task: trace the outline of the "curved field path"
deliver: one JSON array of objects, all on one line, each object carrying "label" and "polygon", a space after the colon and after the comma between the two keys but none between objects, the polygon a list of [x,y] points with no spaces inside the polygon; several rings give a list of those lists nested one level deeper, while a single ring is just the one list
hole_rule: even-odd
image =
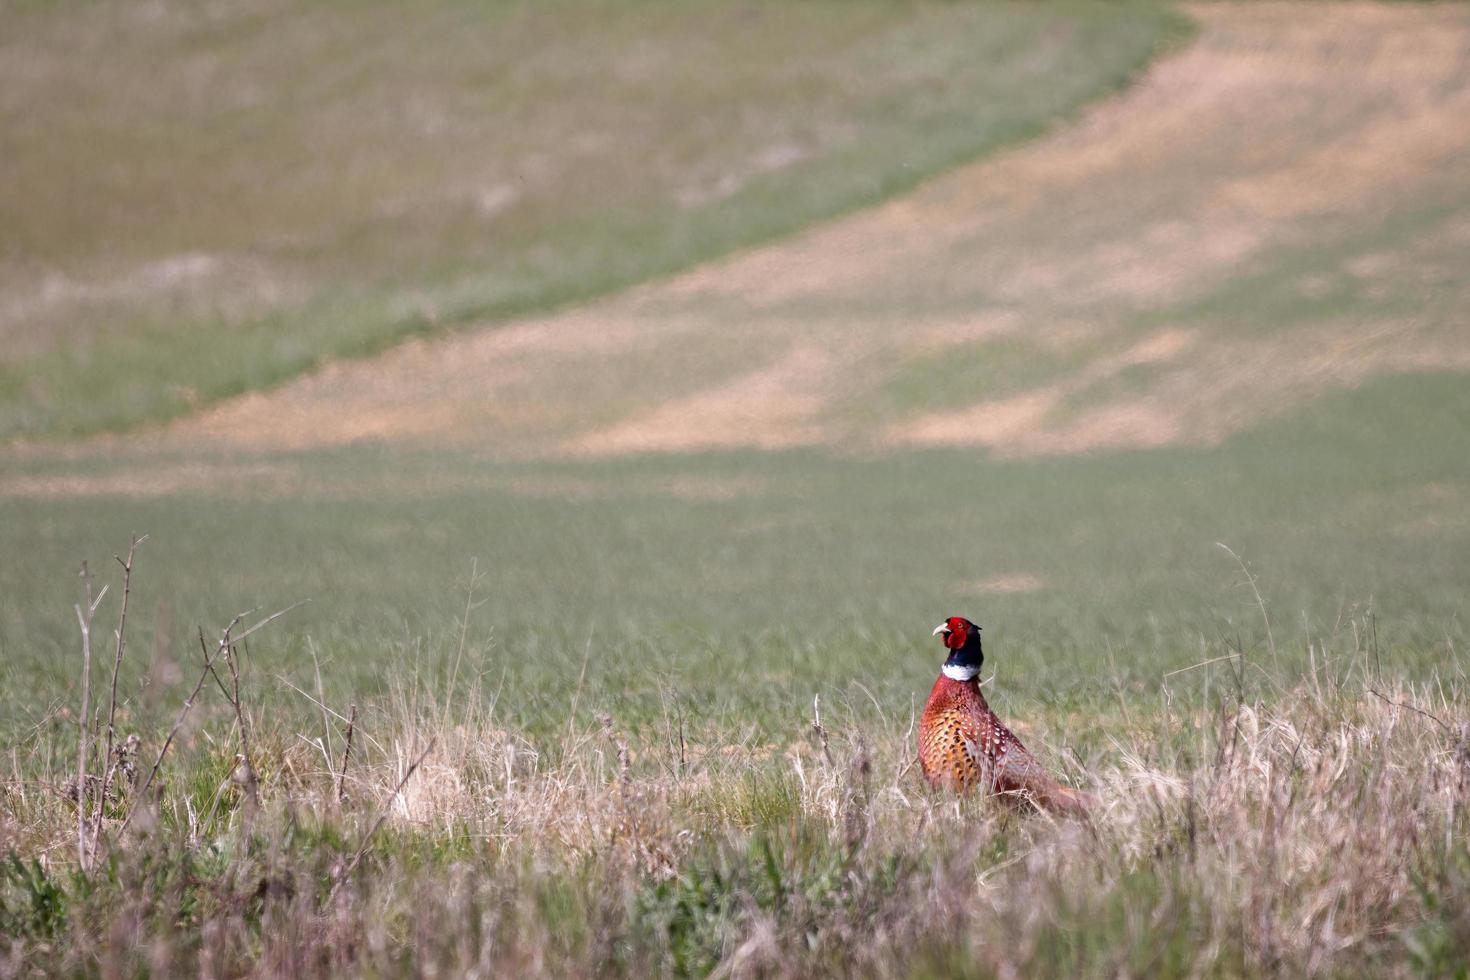
[{"label": "curved field path", "polygon": [[1201,34],[1124,94],[1049,137],[934,179],[914,194],[779,243],[568,312],[401,347],[373,360],[338,364],[275,391],[243,397],[123,444],[158,448],[305,449],[367,440],[464,448],[496,457],[569,456],[819,444],[861,451],[919,445],[978,445],[1003,455],[1053,454],[1181,443],[1211,443],[1335,386],[1353,385],[1378,372],[1470,368],[1470,284],[1456,271],[1470,267],[1470,9],[1457,5],[1251,4],[1192,7]]}]

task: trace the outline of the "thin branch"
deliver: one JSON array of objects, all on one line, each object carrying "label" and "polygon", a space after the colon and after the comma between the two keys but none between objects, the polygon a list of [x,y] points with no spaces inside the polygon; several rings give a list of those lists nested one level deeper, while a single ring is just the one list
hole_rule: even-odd
[{"label": "thin branch", "polygon": [[337,779],[332,760],[331,728],[327,710],[325,706],[325,697],[319,662],[314,644],[308,638],[308,646],[313,660],[315,681],[318,701],[321,706],[321,714],[323,725],[323,753],[331,780],[335,783]]},{"label": "thin branch", "polygon": [[687,743],[685,733],[685,720],[681,704],[678,709],[677,718],[678,722],[679,770],[678,775],[682,779],[687,771]]},{"label": "thin branch", "polygon": [[201,628],[198,633],[204,659],[200,675],[190,695],[184,702],[169,733],[160,749],[155,761],[136,794],[134,801],[117,832],[120,839],[138,811],[139,804],[145,797],[148,790],[156,779],[168,750],[199,695],[205,683],[213,672],[213,659],[219,655],[220,651],[210,653]]},{"label": "thin branch", "polygon": [[1412,711],[1431,720],[1447,733],[1451,735],[1457,734],[1455,729],[1434,714],[1407,703],[1393,700],[1372,687],[1367,687],[1369,692],[1382,700],[1392,705]]},{"label": "thin branch", "polygon": [[[323,711],[345,724],[350,719],[290,682],[286,677],[280,674],[275,675],[277,681],[313,704],[319,706]],[[381,743],[364,729],[360,736],[380,752],[387,753]]]},{"label": "thin branch", "polygon": [[1372,651],[1374,656],[1376,678],[1379,683],[1382,683],[1382,667],[1378,639],[1378,634],[1376,622],[1376,614],[1370,610],[1369,617],[1371,628]]},{"label": "thin branch", "polygon": [[230,641],[228,628],[221,642],[225,652],[225,662],[231,676],[230,702],[234,710],[240,747],[241,764],[244,770],[243,781],[247,802],[246,816],[247,822],[259,808],[258,783],[251,758],[248,727],[245,720],[240,692],[240,677],[236,641]]},{"label": "thin branch", "polygon": [[115,725],[118,680],[125,649],[126,626],[129,603],[132,567],[137,547],[148,539],[146,534],[141,537],[134,535],[131,539],[127,559],[114,556],[123,568],[123,591],[118,626],[115,632],[115,653],[111,679],[111,686],[106,733],[106,749],[101,762],[103,773],[100,790],[95,803],[94,824],[94,852],[101,834],[103,813],[112,779],[116,768],[113,756],[115,737]]},{"label": "thin branch", "polygon": [[[299,601],[262,619],[250,627],[233,640],[236,644],[242,642],[252,634],[292,611],[313,601],[309,598]],[[247,613],[243,613],[235,618],[234,623],[238,623]],[[227,627],[226,633],[230,632]]]},{"label": "thin branch", "polygon": [[216,686],[227,703],[233,704],[232,696],[229,688],[225,683],[222,677],[218,674],[217,670],[212,667],[210,671],[210,675],[216,683]]},{"label": "thin branch", "polygon": [[94,598],[92,594],[92,578],[85,560],[80,573],[83,583],[85,614],[81,604],[74,605],[81,634],[83,660],[81,682],[81,701],[78,719],[79,730],[78,771],[76,787],[78,850],[79,863],[83,873],[89,869],[87,834],[87,787],[89,775],[90,733],[90,689],[92,652],[91,645],[91,625],[97,608],[106,592],[106,587]]},{"label": "thin branch", "polygon": [[[258,780],[252,759],[249,728],[245,718],[240,690],[239,654],[236,649],[249,635],[309,600],[303,600],[260,621],[237,637],[231,638],[231,631],[243,616],[238,616],[224,632],[219,645],[230,674],[231,686],[224,692],[234,711],[240,748],[238,765],[243,768],[242,782],[246,796],[245,818],[248,823],[259,809],[259,795]],[[211,671],[223,690],[225,685],[211,666]]]},{"label": "thin branch", "polygon": [[1241,655],[1238,653],[1232,653],[1225,656],[1209,659],[1184,668],[1180,668],[1166,673],[1162,677],[1167,678],[1205,666],[1226,661],[1233,660]]},{"label": "thin branch", "polygon": [[834,764],[830,748],[828,731],[822,724],[820,714],[820,693],[814,695],[814,715],[811,727],[813,733],[817,739],[825,761],[828,766]]},{"label": "thin branch", "polygon": [[345,779],[351,755],[357,710],[357,706],[354,702],[350,707],[345,734],[345,745],[341,763],[337,776],[337,801],[339,806],[345,801]]}]

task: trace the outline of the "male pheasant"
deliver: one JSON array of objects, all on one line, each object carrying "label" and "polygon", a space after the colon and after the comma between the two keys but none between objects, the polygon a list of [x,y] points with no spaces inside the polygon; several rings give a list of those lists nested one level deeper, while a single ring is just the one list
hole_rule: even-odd
[{"label": "male pheasant", "polygon": [[934,630],[934,635],[941,635],[949,654],[922,713],[918,736],[919,759],[924,775],[931,785],[964,793],[974,790],[1026,800],[1040,807],[1059,812],[1085,814],[1096,801],[1090,794],[1069,788],[1056,781],[989,708],[978,681],[983,658],[980,628],[962,617],[951,617]]}]

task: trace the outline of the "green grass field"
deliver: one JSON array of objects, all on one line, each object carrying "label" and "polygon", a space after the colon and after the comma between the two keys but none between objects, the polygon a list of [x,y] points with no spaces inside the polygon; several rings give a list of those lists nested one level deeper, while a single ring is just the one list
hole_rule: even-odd
[{"label": "green grass field", "polygon": [[770,238],[907,189],[935,171],[1034,134],[1085,102],[1120,87],[1163,41],[1182,35],[1185,20],[1157,5],[1022,4],[762,3],[357,3],[329,11],[264,1],[213,12],[165,8],[152,17],[126,5],[10,4],[0,52],[0,221],[7,229],[1,259],[0,439],[77,435],[171,417],[229,395],[278,383],[333,358],[373,353],[403,339],[584,299]]},{"label": "green grass field", "polygon": [[[0,975],[1172,977],[1463,976],[1470,945],[1470,746],[1464,652],[1470,645],[1470,364],[1464,360],[1467,224],[1470,15],[1452,6],[1205,5],[1192,44],[1180,13],[1152,5],[558,3],[199,10],[12,4],[0,56],[1,219],[19,231],[0,248],[0,439],[0,518]],[[989,702],[1060,778],[1101,798],[1089,820],[1067,820],[928,790],[914,766],[913,721],[943,658],[931,627],[955,613],[984,625]],[[567,313],[516,317],[680,268],[889,196],[950,165],[1042,131],[1051,135],[940,176],[887,205]],[[87,441],[68,436],[165,418],[236,391],[273,385],[326,359],[330,370],[158,430]],[[105,754],[123,553],[143,533],[131,582],[111,761]],[[83,561],[100,589],[85,716],[77,611]],[[164,290],[108,289],[163,260],[198,254]],[[304,601],[233,649],[240,709],[219,636]],[[454,327],[459,336],[345,366],[334,360]],[[1152,54],[1162,59],[1132,90],[1072,124],[1079,106],[1115,90]],[[40,267],[68,270],[43,305],[26,292]],[[23,123],[38,92],[56,115],[43,134]],[[504,201],[491,192],[519,166],[534,176]],[[112,150],[113,168],[79,160],[79,145]],[[78,814],[79,731],[92,741]]]},{"label": "green grass field", "polygon": [[[1470,576],[1470,460],[1435,448],[1452,445],[1470,422],[1470,389],[1457,374],[1380,381],[1210,450],[1138,452],[1091,459],[997,462],[938,451],[875,459],[836,459],[817,453],[735,453],[592,463],[478,464],[455,456],[362,450],[280,459],[282,492],[260,491],[224,475],[216,487],[156,498],[0,501],[5,553],[34,556],[0,569],[0,639],[7,718],[25,726],[35,690],[66,697],[75,675],[76,624],[70,605],[80,560],[103,573],[133,532],[146,533],[133,627],[140,648],[183,644],[196,626],[220,627],[235,613],[312,599],[257,648],[262,670],[303,681],[312,641],[338,696],[385,689],[384,662],[441,673],[454,650],[472,562],[479,568],[474,626],[486,667],[515,694],[499,707],[514,725],[537,731],[560,725],[586,655],[589,712],[614,710],[630,724],[656,718],[670,692],[769,735],[797,724],[813,693],[850,695],[857,680],[903,714],[932,678],[936,650],[924,627],[959,609],[985,625],[1006,700],[1064,706],[1113,698],[1116,684],[1153,699],[1165,672],[1243,648],[1251,662],[1289,687],[1307,666],[1306,643],[1336,644],[1375,615],[1381,655],[1403,676],[1423,681],[1449,671],[1466,640],[1464,584]],[[1222,541],[1250,562],[1268,604],[1280,665],[1267,655],[1261,615],[1235,561],[1215,544]],[[45,475],[76,477],[99,468],[94,462],[50,464]],[[1180,679],[1186,691],[1224,675],[1219,667]],[[1031,584],[1006,595],[1005,579],[1024,576]]]}]

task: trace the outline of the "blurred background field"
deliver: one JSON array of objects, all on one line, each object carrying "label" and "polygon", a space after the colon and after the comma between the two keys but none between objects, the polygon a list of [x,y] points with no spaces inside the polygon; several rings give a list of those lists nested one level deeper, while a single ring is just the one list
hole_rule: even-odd
[{"label": "blurred background field", "polygon": [[1185,20],[1154,4],[1056,6],[857,3],[363,3],[324,7],[254,0],[239,5],[7,3],[0,58],[0,221],[6,229],[0,257],[0,438],[55,436],[114,429],[180,414],[208,401],[275,383],[338,356],[371,353],[406,338],[572,302],[739,248],[890,195],[945,167],[1033,134],[1084,102],[1121,86],[1162,39],[1182,35]]},{"label": "blurred background field", "polygon": [[[483,908],[509,908],[495,964],[534,972],[817,973],[860,968],[888,975],[1245,975],[1368,971],[1440,976],[1470,946],[1463,726],[1470,513],[1470,8],[1449,4],[614,3],[140,5],[10,2],[0,10],[0,659],[0,742],[9,761],[0,846],[63,868],[73,846],[62,775],[76,760],[78,563],[117,586],[116,554],[145,532],[133,584],[122,727],[155,745],[197,668],[197,631],[311,599],[252,640],[244,664],[279,828],[315,827],[261,857],[243,830],[226,709],[208,701],[164,780],[159,854],[173,832],[241,881],[275,861],[302,876],[277,913],[322,935],[223,918],[236,973],[271,944],[376,950],[339,968],[400,970],[409,928],[466,863],[488,876]],[[1066,778],[1103,792],[1100,838],[925,796],[907,765],[912,718],[940,662],[931,626],[955,613],[984,625],[992,704]],[[125,867],[70,923],[10,918],[18,877],[0,879],[0,918],[53,968],[106,961],[105,930],[127,920]],[[341,732],[314,699],[363,707],[362,807],[320,799],[318,734]],[[377,813],[391,815],[344,920],[355,947],[301,908]],[[406,796],[395,783],[431,734],[441,750]],[[443,924],[441,965],[468,970],[462,926]],[[144,925],[194,957],[202,926]],[[941,928],[897,910],[969,903]],[[868,935],[906,935],[924,955],[896,959]]]}]

